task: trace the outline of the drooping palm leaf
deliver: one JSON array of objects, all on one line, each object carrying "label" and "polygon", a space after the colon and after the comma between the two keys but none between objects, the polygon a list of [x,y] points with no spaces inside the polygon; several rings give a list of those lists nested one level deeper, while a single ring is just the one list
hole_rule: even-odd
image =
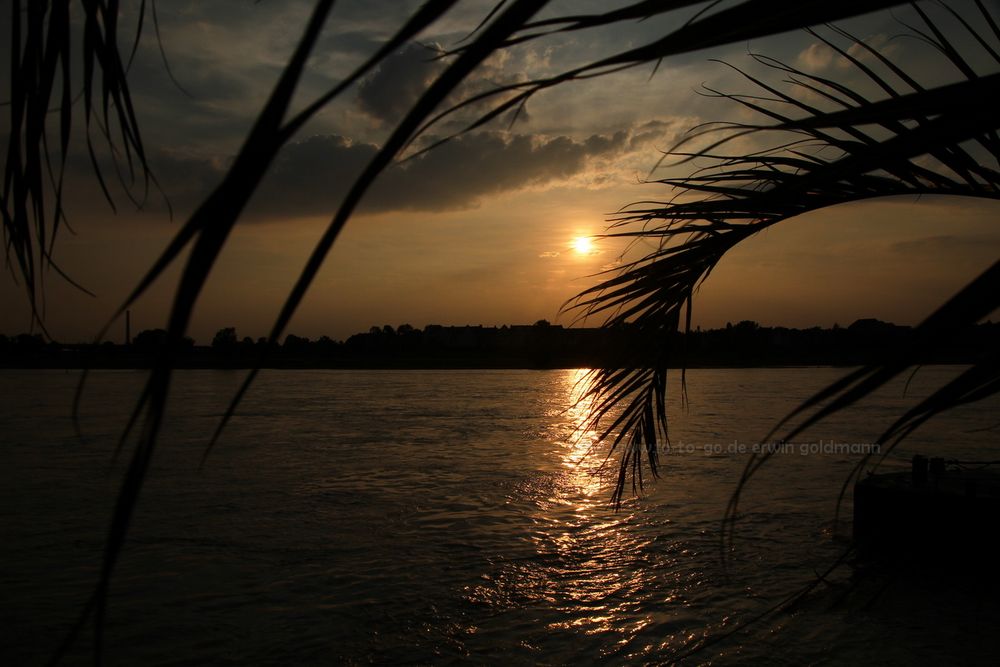
[{"label": "drooping palm leaf", "polygon": [[[223,182],[195,212],[178,236],[195,241],[174,300],[167,331],[167,340],[158,356],[132,419],[133,423],[145,409],[142,430],[123,481],[113,514],[98,586],[73,630],[61,648],[60,653],[70,646],[92,611],[95,615],[95,653],[100,661],[103,623],[108,586],[125,538],[152,455],[165,410],[174,356],[179,348],[197,298],[218,255],[243,207],[281,146],[280,129],[305,64],[332,7],[333,0],[318,2],[301,40],[250,133],[244,146]],[[127,303],[138,296],[133,294]]]},{"label": "drooping palm leaf", "polygon": [[[318,2],[302,39],[232,166],[221,184],[196,211],[119,310],[116,318],[147,289],[188,243],[194,243],[176,294],[167,329],[167,338],[130,420],[130,428],[144,414],[144,423],[122,486],[113,516],[98,587],[62,649],[68,648],[92,610],[96,612],[97,650],[99,656],[106,593],[155,446],[166,405],[174,358],[188,326],[195,303],[211,269],[242,210],[282,145],[293,136],[288,125],[298,127],[323,105],[313,105],[286,123],[284,119],[310,52],[333,5],[330,1]],[[380,53],[384,57],[450,8],[453,0],[426,3]],[[498,40],[497,31],[487,31],[479,38],[485,45],[478,54],[470,54],[451,77],[442,77],[443,94],[492,51],[491,40]],[[509,26],[519,25],[518,18],[530,16],[534,4],[524,0],[505,12]],[[349,79],[356,80],[377,63],[379,59],[371,59]],[[385,149],[379,159],[382,163],[373,167],[377,172],[396,154]],[[347,87],[344,83],[325,96],[327,101]],[[411,125],[418,125],[422,116],[415,112]],[[357,185],[354,204],[365,188]],[[405,143],[405,132],[399,131],[398,143]],[[331,245],[339,229],[335,229],[328,240]],[[299,282],[299,298],[306,287]],[[348,207],[340,227],[351,213]],[[505,24],[497,19],[501,31]]]},{"label": "drooping palm leaf", "polygon": [[[855,44],[887,70],[883,75],[829,38],[813,32],[887,96],[870,100],[846,85],[758,55],[757,61],[789,76],[790,91],[744,73],[767,97],[711,93],[761,115],[761,124],[730,123],[697,129],[693,138],[719,137],[700,150],[670,153],[684,162],[695,158],[710,164],[685,177],[658,180],[675,191],[671,201],[636,205],[614,219],[609,236],[653,241],[657,249],[615,271],[610,277],[577,296],[567,307],[584,316],[603,315],[608,326],[627,323],[661,332],[662,346],[676,330],[680,311],[728,250],[759,231],[807,212],[842,203],[892,195],[948,194],[1000,199],[1000,146],[996,139],[1000,118],[985,101],[1000,95],[1000,73],[976,71],[926,12],[917,10],[924,24],[920,33],[963,77],[948,85],[921,87],[917,75],[836,27],[829,31]],[[855,372],[805,402],[769,433],[791,439],[819,420],[860,400],[947,342],[954,333],[981,320],[1000,305],[1000,268],[992,267],[916,328],[912,343],[889,356]],[[591,392],[603,395],[620,394],[616,427],[633,429],[618,433],[612,445],[628,443],[620,462],[620,475],[634,469],[637,453],[650,446],[645,432],[634,425],[666,422],[666,404],[629,400],[651,390],[646,384],[626,385],[615,370],[603,370],[595,373]],[[1000,384],[995,358],[976,364],[961,383],[941,389],[884,433],[885,440],[899,439],[940,410],[994,393]],[[995,19],[980,2],[977,17],[960,23],[991,56],[997,69],[999,33],[975,30],[973,23],[995,26]],[[721,152],[732,140],[778,135],[775,145],[749,154]],[[758,453],[750,458],[726,514],[730,520],[736,515],[740,489],[769,457]],[[655,474],[656,456],[647,458]],[[890,74],[903,83],[892,83]]]},{"label": "drooping palm leaf", "polygon": [[[74,123],[82,116],[86,146],[95,177],[110,206],[114,207],[93,139],[94,127],[103,136],[112,164],[128,195],[138,178],[145,192],[151,183],[146,155],[118,47],[119,2],[81,1],[83,16],[80,36],[74,34],[69,0],[19,2],[11,1],[9,58],[11,90],[7,110],[9,126],[0,201],[7,265],[24,286],[34,325],[44,328],[44,267],[52,268],[69,280],[54,259],[55,240],[67,220],[63,199],[64,174]],[[50,141],[49,117],[54,107],[58,141]],[[82,108],[75,108],[75,85],[81,85]],[[138,30],[142,30],[145,2],[140,2]],[[81,38],[82,48],[79,54],[71,46],[75,37]],[[82,65],[82,84],[74,77],[73,68]],[[119,161],[123,155],[127,169],[122,171]]]}]

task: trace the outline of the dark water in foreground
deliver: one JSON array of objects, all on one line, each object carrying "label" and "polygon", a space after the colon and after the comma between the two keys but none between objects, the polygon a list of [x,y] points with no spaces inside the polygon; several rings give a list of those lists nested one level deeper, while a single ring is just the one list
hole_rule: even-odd
[{"label": "dark water in foreground", "polygon": [[[765,468],[746,492],[727,573],[720,559],[720,517],[750,448],[791,406],[842,372],[834,369],[697,370],[689,373],[690,412],[675,411],[664,477],[616,513],[607,504],[612,469],[598,472],[602,452],[585,457],[593,435],[577,433],[585,411],[571,408],[577,371],[266,371],[202,473],[196,470],[203,445],[242,375],[232,371],[180,372],[170,415],[111,593],[106,639],[108,664],[514,663],[666,662],[690,640],[735,627],[806,583],[842,552],[849,526],[832,523],[836,494],[856,458],[848,445],[870,443],[900,410],[959,369],[938,367],[921,370],[904,396],[902,382],[807,434]],[[0,645],[3,664],[41,664],[68,628],[97,577],[106,526],[124,461],[110,466],[110,454],[143,376],[140,372],[96,372],[83,408],[83,442],[74,436],[68,410],[76,376],[60,372],[0,371]],[[693,659],[718,664],[989,663],[996,650],[1000,603],[974,587],[885,579],[846,590],[846,568],[820,587],[793,612],[773,616]],[[885,466],[900,468],[913,452],[996,459],[995,432],[970,432],[997,422],[1000,404],[995,400],[946,415],[917,433]],[[89,659],[89,632],[68,662]]]}]

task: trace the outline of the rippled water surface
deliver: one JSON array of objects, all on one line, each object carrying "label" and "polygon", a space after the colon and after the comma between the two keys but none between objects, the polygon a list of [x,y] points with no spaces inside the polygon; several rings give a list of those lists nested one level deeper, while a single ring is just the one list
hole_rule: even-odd
[{"label": "rippled water surface", "polygon": [[[598,468],[607,451],[581,428],[586,407],[573,407],[578,371],[265,371],[201,472],[198,465],[205,442],[243,375],[224,371],[179,372],[167,423],[111,590],[105,635],[107,664],[497,663],[658,663],[671,660],[691,641],[728,632],[812,580],[843,552],[850,524],[834,524],[835,499],[855,460],[849,446],[871,443],[900,411],[960,369],[939,367],[921,370],[904,395],[902,382],[814,429],[773,458],[746,490],[726,570],[721,559],[720,518],[753,443],[799,401],[843,372],[835,369],[690,370],[690,409],[674,408],[663,475],[615,513],[608,501],[616,467]],[[106,527],[128,451],[114,464],[112,453],[144,374],[133,372],[94,372],[82,409],[82,439],[74,435],[69,406],[77,376],[61,372],[0,371],[0,568],[2,655],[4,664],[42,664],[69,629],[97,579]],[[953,660],[988,663],[996,649],[997,602],[973,589],[886,580],[870,590],[846,585],[851,571],[844,567],[793,610],[770,617],[692,657],[697,663],[848,664],[863,660],[900,664]],[[1000,406],[996,400],[954,412],[920,431],[884,465],[901,468],[912,453],[996,458],[991,443]],[[93,635],[88,629],[70,656],[72,662],[89,658]]]}]

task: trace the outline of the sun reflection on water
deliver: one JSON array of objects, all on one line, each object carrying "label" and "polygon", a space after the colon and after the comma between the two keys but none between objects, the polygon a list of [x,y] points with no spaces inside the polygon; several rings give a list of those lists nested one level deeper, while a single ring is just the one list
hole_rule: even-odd
[{"label": "sun reflection on water", "polygon": [[[599,446],[599,434],[593,427],[590,416],[595,398],[586,395],[588,369],[576,369],[567,372],[564,382],[568,405],[564,413],[571,431],[565,439],[562,457],[564,466],[572,472],[572,481],[579,487],[579,491],[588,499],[600,492],[602,486],[599,468],[594,465],[596,451]],[[581,505],[577,511],[585,509]]]},{"label": "sun reflection on water", "polygon": [[523,609],[544,610],[534,640],[550,646],[588,646],[597,659],[636,660],[662,649],[663,642],[677,630],[672,620],[685,603],[683,578],[676,567],[677,554],[650,523],[650,506],[629,498],[617,511],[610,500],[618,470],[615,458],[606,461],[609,444],[602,441],[590,418],[594,400],[586,395],[587,369],[569,370],[552,377],[545,400],[546,424],[536,437],[539,458],[544,461],[538,475],[524,488],[525,531],[518,556],[495,561],[491,571],[482,575],[482,584],[468,589],[468,600],[488,605],[499,615]]},{"label": "sun reflection on water", "polygon": [[[538,562],[544,563],[546,596],[555,601],[564,618],[547,624],[548,630],[578,633],[589,636],[604,635],[609,648],[629,643],[653,619],[639,611],[648,593],[652,575],[644,566],[641,556],[649,542],[630,529],[632,513],[628,507],[616,513],[610,503],[610,486],[604,461],[607,453],[590,419],[594,398],[586,396],[587,369],[567,371],[560,383],[565,407],[560,411],[559,430],[552,441],[562,472],[547,502],[538,503],[534,521],[537,528],[532,536]],[[529,586],[538,586],[538,578],[524,581]]]}]

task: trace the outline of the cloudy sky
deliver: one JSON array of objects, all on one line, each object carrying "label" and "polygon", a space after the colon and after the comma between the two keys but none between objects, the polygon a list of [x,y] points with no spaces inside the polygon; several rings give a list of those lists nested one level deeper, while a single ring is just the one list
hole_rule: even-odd
[{"label": "cloudy sky", "polygon": [[[289,330],[301,336],[342,338],[376,324],[498,324],[556,320],[560,305],[635,250],[617,241],[581,242],[604,231],[606,216],[635,200],[668,198],[664,186],[642,181],[685,173],[691,165],[650,170],[684,132],[703,121],[745,117],[732,104],[703,94],[704,88],[748,92],[751,86],[717,59],[752,69],[748,50],[770,55],[862,89],[865,84],[839,58],[806,33],[797,33],[671,59],[662,64],[553,89],[531,100],[517,120],[508,116],[391,168],[370,192],[338,242]],[[83,151],[69,160],[70,220],[76,233],[62,235],[55,256],[67,272],[99,296],[80,295],[51,272],[46,279],[47,323],[58,340],[87,340],[99,329],[193,208],[219,182],[297,41],[312,5],[308,0],[277,2],[177,2],[158,2],[159,27],[172,81],[149,24],[129,76],[154,173],[174,210],[171,220],[162,196],[151,192],[139,211],[118,188],[115,215],[103,201]],[[749,318],[768,325],[825,326],[870,316],[912,325],[997,258],[996,204],[927,198],[919,202],[890,200],[844,206],[792,220],[748,241],[726,258],[695,299],[694,321],[705,328]],[[191,334],[204,343],[222,326],[236,326],[240,335],[264,336],[310,251],[350,184],[441,67],[432,48],[453,46],[484,17],[492,2],[466,3],[322,111],[281,153],[227,246],[197,309]],[[552,72],[652,39],[688,18],[670,15],[656,20],[534,42],[494,56],[462,85],[455,98]],[[397,0],[338,2],[297,95],[299,107],[331,88],[394,32],[418,2]],[[904,9],[846,22],[852,33],[889,52],[928,85],[953,77],[917,40],[896,38],[910,15]],[[174,269],[132,310],[135,329],[162,327],[178,272]],[[9,278],[0,283],[0,333],[13,334],[28,329],[28,312],[20,289]],[[429,130],[429,138],[454,132],[468,116],[459,115]],[[124,2],[123,34],[136,24],[135,6]],[[560,3],[576,13],[615,2]]]}]

